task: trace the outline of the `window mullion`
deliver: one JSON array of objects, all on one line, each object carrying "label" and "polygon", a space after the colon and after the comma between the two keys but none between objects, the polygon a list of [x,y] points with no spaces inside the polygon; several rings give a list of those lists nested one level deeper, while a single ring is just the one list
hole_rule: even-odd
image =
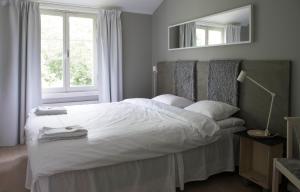
[{"label": "window mullion", "polygon": [[98,89],[100,88],[99,85],[99,72],[98,74],[99,68],[98,64],[99,60],[98,62],[97,51],[99,50],[97,50],[96,33],[96,28],[97,28],[96,24],[96,20],[97,19],[93,18],[93,30],[94,28],[93,35],[93,43],[94,41],[93,46],[94,50],[93,54],[94,58],[93,63],[94,61],[94,75],[93,80],[94,78],[94,84],[97,90]]},{"label": "window mullion", "polygon": [[206,36],[205,41],[205,45],[208,46],[208,41],[209,37],[208,28],[206,26],[205,31],[206,35],[204,36]]},{"label": "window mullion", "polygon": [[63,17],[63,76],[64,92],[68,91],[67,90],[66,79],[66,64],[67,60],[66,53],[66,16],[64,12]]},{"label": "window mullion", "polygon": [[65,30],[65,34],[64,32],[65,38],[64,42],[65,44],[65,54],[64,52],[65,58],[65,89],[68,93],[70,90],[70,72],[69,55],[69,14],[66,13],[64,17],[65,17],[65,26],[64,24]]}]

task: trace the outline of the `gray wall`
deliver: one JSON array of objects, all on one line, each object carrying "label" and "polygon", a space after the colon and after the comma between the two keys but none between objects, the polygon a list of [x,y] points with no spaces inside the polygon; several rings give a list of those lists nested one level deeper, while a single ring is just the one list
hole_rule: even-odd
[{"label": "gray wall", "polygon": [[151,41],[152,33],[152,26],[151,22],[152,20],[151,15],[147,15],[130,13],[123,13],[122,16],[123,42],[123,56],[124,86],[124,97],[126,98],[141,97],[148,98],[152,96],[152,67],[151,63],[152,51],[152,39]]},{"label": "gray wall", "polygon": [[[300,16],[300,0],[294,0],[221,0],[165,0],[159,8],[157,9],[152,18],[152,64],[162,61],[184,60],[189,59],[202,60],[234,58],[253,60],[266,60],[271,59],[288,60],[292,60],[292,90],[291,97],[292,101],[291,106],[293,115],[300,115],[300,34],[300,26],[299,22]],[[254,43],[243,45],[234,45],[230,46],[192,49],[173,51],[168,51],[168,39],[167,41],[168,26],[174,24],[178,23],[230,9],[246,5],[254,4]]]}]

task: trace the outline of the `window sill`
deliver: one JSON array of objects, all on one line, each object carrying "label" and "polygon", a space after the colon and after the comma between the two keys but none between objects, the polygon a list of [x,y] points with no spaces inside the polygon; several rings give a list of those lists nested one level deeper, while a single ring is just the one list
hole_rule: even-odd
[{"label": "window sill", "polygon": [[84,92],[71,92],[53,93],[43,93],[43,104],[45,104],[70,103],[87,102],[94,101],[98,101],[99,91],[86,91]]}]

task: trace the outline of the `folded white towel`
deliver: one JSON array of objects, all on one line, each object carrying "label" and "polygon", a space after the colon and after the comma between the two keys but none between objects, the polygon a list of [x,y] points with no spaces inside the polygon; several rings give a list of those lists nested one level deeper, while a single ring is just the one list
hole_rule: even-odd
[{"label": "folded white towel", "polygon": [[60,128],[56,128],[44,127],[40,130],[39,135],[39,141],[43,142],[50,141],[63,140],[76,139],[83,138],[87,136],[88,130],[81,127],[82,126],[75,125],[73,126],[69,126]]},{"label": "folded white towel", "polygon": [[67,110],[63,107],[51,107],[45,106],[41,106],[36,108],[35,113],[37,116],[52,115],[58,115],[67,114]]}]

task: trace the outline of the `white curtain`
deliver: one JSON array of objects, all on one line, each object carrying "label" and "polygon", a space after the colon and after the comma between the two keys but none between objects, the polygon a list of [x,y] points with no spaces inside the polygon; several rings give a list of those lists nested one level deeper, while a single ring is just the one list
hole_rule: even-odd
[{"label": "white curtain", "polygon": [[233,43],[240,42],[241,36],[241,26],[237,25],[227,25],[226,28],[226,43]]},{"label": "white curtain", "polygon": [[100,89],[99,102],[114,102],[119,101],[123,99],[123,86],[122,53],[122,34],[121,17],[121,10],[113,9],[115,10],[101,10],[98,15],[97,39],[98,51],[99,73]]},{"label": "white curtain", "polygon": [[185,24],[179,26],[179,44],[180,48],[188,47],[192,47],[196,46],[196,24],[197,23],[194,22]]},{"label": "white curtain", "polygon": [[40,17],[39,4],[27,1],[19,0],[1,0],[0,3],[0,104],[1,108],[0,125],[0,146],[11,146],[24,143],[24,127],[27,113],[31,110],[31,108],[39,105],[41,101],[40,51]]}]

